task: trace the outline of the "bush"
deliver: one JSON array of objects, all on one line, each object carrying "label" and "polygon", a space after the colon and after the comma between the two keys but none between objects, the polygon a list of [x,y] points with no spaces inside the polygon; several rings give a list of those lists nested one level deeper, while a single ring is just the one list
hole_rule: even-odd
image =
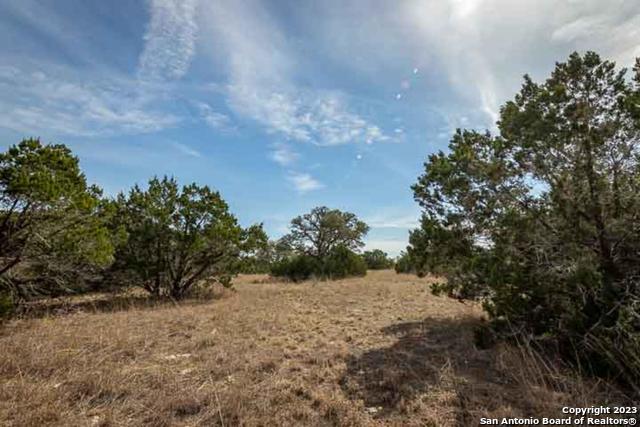
[{"label": "bush", "polygon": [[295,282],[306,280],[313,276],[322,279],[337,279],[354,276],[365,276],[367,268],[366,263],[362,257],[347,248],[343,246],[338,246],[332,250],[324,260],[319,260],[315,257],[306,254],[293,256],[279,261],[273,264],[271,271],[271,275],[275,277],[284,277]]},{"label": "bush", "polygon": [[363,257],[343,246],[339,246],[332,250],[322,265],[322,277],[332,279],[337,279],[354,276],[362,276],[366,275],[367,265]]},{"label": "bush", "polygon": [[0,319],[6,318],[10,316],[13,312],[15,308],[13,299],[9,293],[0,293]]},{"label": "bush", "polygon": [[378,249],[370,251],[365,251],[362,256],[367,264],[367,268],[372,270],[385,269],[391,268],[394,264],[393,260],[388,257],[387,253]]},{"label": "bush", "polygon": [[283,277],[293,281],[297,282],[309,279],[313,274],[318,274],[320,270],[320,265],[316,259],[308,255],[297,255],[290,258],[283,259],[274,263],[271,268],[271,275],[275,277]]},{"label": "bush", "polygon": [[180,188],[175,179],[166,177],[162,179],[153,178],[145,191],[136,185],[127,196],[121,194],[116,202],[117,218],[122,224],[113,224],[114,228],[124,228],[128,238],[117,248],[116,259],[112,270],[116,273],[128,275],[134,283],[142,287],[154,296],[169,296],[178,300],[188,294],[190,288],[202,280],[215,277],[224,285],[231,286],[231,281],[227,277],[236,273],[243,253],[250,253],[267,238],[260,225],[243,229],[229,211],[228,206],[219,193],[206,186],[199,186],[194,183]]},{"label": "bush", "polygon": [[397,259],[395,263],[394,270],[395,268],[396,273],[415,273],[415,269],[413,261],[408,253],[403,251]]}]

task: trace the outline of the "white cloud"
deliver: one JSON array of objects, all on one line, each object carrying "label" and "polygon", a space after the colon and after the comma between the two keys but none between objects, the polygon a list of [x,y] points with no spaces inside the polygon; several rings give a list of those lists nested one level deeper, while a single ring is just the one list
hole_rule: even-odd
[{"label": "white cloud", "polygon": [[[502,104],[520,88],[523,74],[528,73],[537,79],[545,78],[556,62],[564,60],[572,50],[594,50],[624,66],[632,65],[634,56],[640,56],[640,3],[636,0],[517,0],[410,0],[399,2],[351,2],[347,8],[341,0],[325,0],[322,8],[315,8],[311,17],[304,14],[302,26],[329,55],[330,59],[366,80],[378,82],[392,92],[397,78],[406,78],[401,69],[409,60],[421,80],[420,86],[428,85],[435,90],[425,93],[432,105],[437,105],[445,117],[464,113],[471,118],[468,127],[492,127]],[[405,93],[393,93],[401,103],[406,99]],[[388,81],[381,80],[380,76],[389,76]],[[419,86],[412,81],[411,88]]]},{"label": "white cloud", "polygon": [[215,111],[209,104],[202,102],[197,102],[196,106],[198,109],[201,118],[211,127],[215,129],[229,129],[231,125],[231,120],[229,116],[225,114]]},{"label": "white cloud", "polygon": [[[158,80],[179,78],[186,73],[194,53],[197,28],[195,17],[198,0],[150,0],[150,20],[145,36],[145,45],[139,59],[137,76],[124,77],[116,73],[113,68],[96,66],[108,60],[104,57],[97,57],[83,35],[64,27],[72,24],[63,16],[30,1],[13,3],[12,9],[78,58],[93,64],[91,68],[74,71],[68,67],[21,58],[15,60],[15,67],[4,66],[0,71],[0,86],[3,96],[0,100],[0,126],[25,134],[46,136],[63,135],[91,137],[154,132],[176,125],[181,119],[168,111],[166,101],[173,96],[164,86],[155,84]],[[223,118],[211,115],[204,119],[209,123]],[[98,26],[96,31],[105,29]]]},{"label": "white cloud", "polygon": [[184,154],[188,156],[199,158],[201,158],[202,154],[198,151],[184,144],[176,142],[175,141],[172,145],[179,151]]},{"label": "white cloud", "polygon": [[291,173],[288,178],[298,193],[302,194],[319,189],[324,188],[324,185],[318,181],[309,174],[305,173]]},{"label": "white cloud", "polygon": [[569,1],[547,0],[529,0],[515,2],[511,0],[452,0],[439,2],[426,0],[416,0],[406,3],[400,18],[417,31],[416,45],[443,64],[454,89],[486,115],[485,126],[491,127],[498,117],[499,106],[520,88],[522,74],[528,73],[537,78],[544,78],[556,61],[563,61],[571,50],[596,50],[606,57],[619,61],[624,66],[632,65],[632,58],[640,52],[640,3],[633,0],[615,0],[606,3],[598,0]]},{"label": "white cloud", "polygon": [[150,0],[150,7],[151,18],[144,38],[146,43],[143,51],[139,59],[139,68],[138,72],[141,78],[146,79],[180,78],[186,73],[190,65],[192,58],[195,53],[195,43],[198,30],[196,19],[196,13],[198,5],[198,0]]},{"label": "white cloud", "polygon": [[273,150],[270,154],[270,159],[282,166],[288,166],[294,163],[298,159],[299,155],[288,145],[279,143],[273,145]]},{"label": "white cloud", "polygon": [[33,72],[10,67],[0,67],[0,90],[4,95],[0,101],[0,126],[30,135],[42,135],[48,133],[81,136],[100,136],[122,133],[131,134],[153,132],[174,125],[180,120],[172,114],[151,109],[147,105],[149,100],[137,94],[135,82],[121,79],[103,79],[99,82],[86,81],[64,72],[48,73],[38,70]]},{"label": "white cloud", "polygon": [[290,47],[287,40],[261,3],[257,2],[219,1],[205,9],[202,19],[209,23],[207,36],[219,49],[212,50],[213,58],[226,68],[228,78],[227,95],[230,108],[236,113],[261,123],[268,132],[283,136],[289,140],[311,143],[322,146],[340,145],[354,142],[373,143],[390,139],[380,128],[352,110],[345,96],[338,91],[312,89],[296,83],[296,64],[301,61]]}]

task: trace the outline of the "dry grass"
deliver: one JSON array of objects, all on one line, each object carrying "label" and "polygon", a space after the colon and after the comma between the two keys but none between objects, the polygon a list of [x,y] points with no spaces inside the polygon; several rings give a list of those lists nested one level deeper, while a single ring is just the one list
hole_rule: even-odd
[{"label": "dry grass", "polygon": [[482,317],[479,307],[430,295],[430,280],[386,271],[370,273],[365,277],[334,282],[294,284],[272,283],[258,276],[244,276],[236,285],[237,290],[207,303],[117,305],[109,311],[102,304],[90,303],[75,312],[12,321],[0,329],[0,424],[20,426],[200,425],[204,426],[339,425],[477,425],[479,416],[552,416],[565,404],[603,404],[613,395],[601,385],[569,378],[528,354],[502,348],[479,350],[473,346],[472,331]]}]

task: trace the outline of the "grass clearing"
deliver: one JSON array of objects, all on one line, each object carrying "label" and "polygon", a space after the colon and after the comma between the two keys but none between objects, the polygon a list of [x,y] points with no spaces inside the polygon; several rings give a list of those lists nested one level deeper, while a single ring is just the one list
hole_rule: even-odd
[{"label": "grass clearing", "polygon": [[483,320],[479,306],[430,295],[432,279],[372,270],[364,277],[331,282],[277,283],[256,275],[241,276],[236,283],[237,292],[220,292],[215,300],[150,305],[121,303],[111,310],[103,303],[86,303],[63,314],[13,320],[0,328],[0,425],[119,426],[347,425],[448,426],[477,424],[480,416],[559,416],[561,406],[601,405],[620,398],[604,384],[575,378],[538,361],[525,351],[501,346],[482,351],[473,345],[473,328]]}]

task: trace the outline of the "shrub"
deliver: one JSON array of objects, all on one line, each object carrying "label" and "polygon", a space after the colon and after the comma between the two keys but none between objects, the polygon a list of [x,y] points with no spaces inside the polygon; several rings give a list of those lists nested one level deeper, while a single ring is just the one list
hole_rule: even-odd
[{"label": "shrub", "polygon": [[15,308],[14,303],[12,296],[8,293],[4,293],[0,292],[0,319],[6,318],[10,316],[13,312]]},{"label": "shrub", "polygon": [[397,273],[415,274],[416,270],[414,265],[414,261],[408,252],[403,251],[398,257],[395,262],[394,268]]},{"label": "shrub", "polygon": [[156,178],[149,181],[149,186],[145,191],[135,185],[127,197],[121,194],[116,202],[121,223],[113,226],[125,228],[127,240],[117,248],[114,271],[128,274],[133,281],[155,296],[169,296],[176,299],[183,298],[196,283],[205,278],[217,277],[223,285],[231,286],[231,280],[226,277],[236,273],[243,253],[248,253],[267,240],[261,226],[254,226],[244,229],[239,226],[236,219],[230,212],[226,203],[219,194],[208,187],[191,184],[180,188],[174,179],[165,177],[161,180]]},{"label": "shrub", "polygon": [[316,259],[308,255],[296,255],[292,257],[283,259],[274,263],[271,268],[271,274],[275,277],[283,277],[293,281],[297,282],[309,279],[313,275],[320,273],[320,264]]},{"label": "shrub", "polygon": [[393,267],[394,263],[388,256],[384,251],[377,249],[370,251],[365,251],[362,256],[367,264],[367,268],[372,270],[383,269],[387,269]]},{"label": "shrub", "polygon": [[322,264],[322,268],[321,277],[332,279],[337,279],[354,276],[362,276],[366,275],[367,265],[363,257],[355,253],[344,246],[338,246],[332,250]]},{"label": "shrub", "polygon": [[365,276],[367,268],[364,258],[343,246],[338,246],[331,251],[322,261],[309,255],[302,254],[281,260],[273,264],[271,274],[275,277],[283,277],[296,282],[306,280],[313,276],[320,279],[338,279],[353,276]]}]

